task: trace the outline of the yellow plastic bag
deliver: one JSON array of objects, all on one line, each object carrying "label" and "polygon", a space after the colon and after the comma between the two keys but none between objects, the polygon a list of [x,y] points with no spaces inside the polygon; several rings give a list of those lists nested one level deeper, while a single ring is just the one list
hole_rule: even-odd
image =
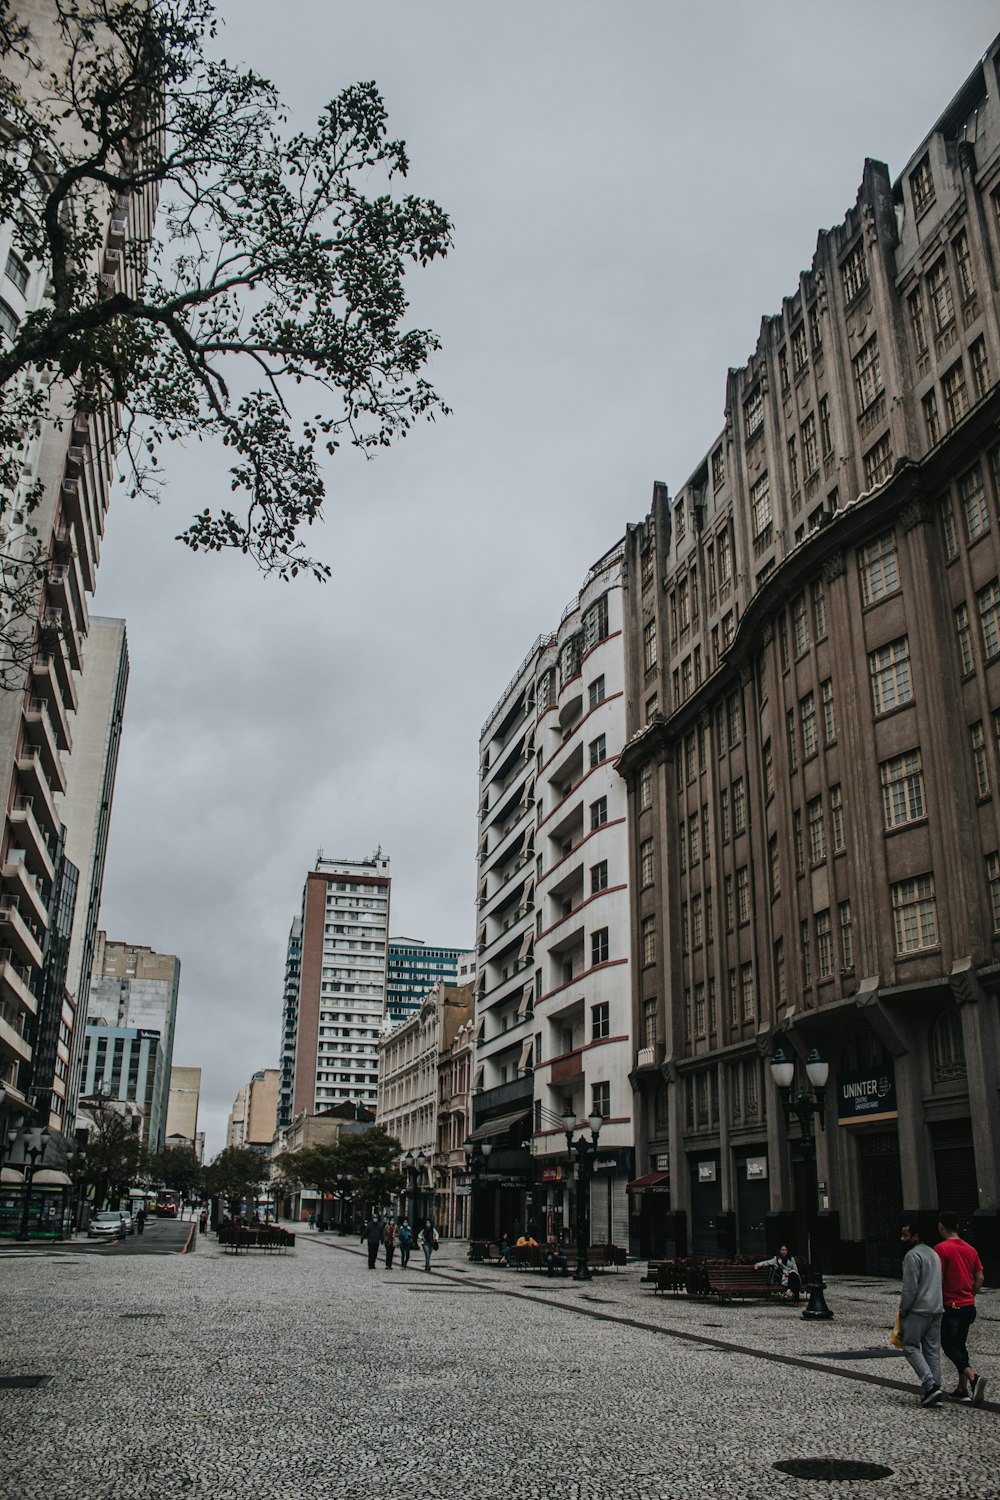
[{"label": "yellow plastic bag", "polygon": [[902,1349],[903,1343],[899,1313],[897,1311],[895,1318],[893,1327],[888,1339],[888,1342],[891,1347],[898,1349]]}]

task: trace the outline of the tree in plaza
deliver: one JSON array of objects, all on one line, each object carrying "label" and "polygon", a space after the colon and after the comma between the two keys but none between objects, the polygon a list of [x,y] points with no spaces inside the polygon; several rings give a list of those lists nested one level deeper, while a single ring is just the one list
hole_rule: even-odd
[{"label": "tree in plaza", "polygon": [[239,1215],[242,1202],[246,1203],[248,1216],[252,1216],[259,1186],[267,1174],[267,1160],[258,1152],[246,1147],[226,1147],[204,1170],[204,1185],[210,1196],[218,1198],[224,1203],[230,1215],[235,1218]]},{"label": "tree in plaza", "polygon": [[84,1111],[91,1117],[92,1125],[86,1135],[80,1132],[77,1145],[67,1159],[67,1171],[76,1183],[92,1190],[94,1211],[100,1210],[106,1202],[116,1206],[126,1195],[138,1172],[143,1153],[137,1122],[132,1115],[107,1101],[84,1104]]},{"label": "tree in plaza", "polygon": [[316,1189],[320,1194],[320,1221],[323,1222],[322,1199],[341,1190],[344,1178],[351,1184],[348,1190],[356,1206],[363,1210],[372,1199],[373,1187],[367,1168],[386,1166],[386,1174],[378,1173],[377,1196],[384,1201],[398,1193],[404,1184],[397,1163],[402,1150],[400,1142],[379,1126],[356,1134],[342,1134],[336,1143],[309,1147],[278,1157],[278,1166],[291,1178]]},{"label": "tree in plaza", "polygon": [[320,1196],[319,1211],[319,1222],[324,1223],[323,1201],[327,1195],[335,1195],[339,1188],[338,1177],[342,1172],[337,1146],[332,1144],[307,1147],[279,1156],[276,1163],[284,1174],[290,1179],[317,1190]]},{"label": "tree in plaza", "polygon": [[146,1172],[151,1180],[177,1190],[185,1200],[190,1201],[198,1195],[203,1184],[204,1170],[191,1146],[170,1146],[148,1156],[145,1165]]},{"label": "tree in plaza", "polygon": [[[446,409],[423,373],[439,342],[429,330],[408,326],[404,272],[448,253],[450,219],[433,201],[395,190],[409,169],[405,144],[388,136],[386,111],[374,82],[352,84],[325,106],[313,130],[290,132],[278,91],[260,74],[213,56],[219,23],[211,0],[61,0],[28,10],[16,0],[0,0],[0,108],[5,132],[0,177],[0,222],[10,225],[16,274],[43,270],[49,294],[20,320],[7,307],[0,355],[0,592],[24,608],[48,556],[30,521],[41,491],[19,489],[24,446],[56,410],[106,414],[105,432],[122,434],[121,464],[134,492],[157,493],[159,452],[173,441],[213,438],[229,450],[231,503],[199,512],[177,538],[194,550],[244,552],[267,574],[327,578],[331,569],[306,553],[301,531],[320,517],[326,490],[320,463],[346,444],[368,455]],[[159,202],[154,240],[123,220],[134,201]],[[120,276],[97,274],[107,252],[108,223],[116,212]]]}]

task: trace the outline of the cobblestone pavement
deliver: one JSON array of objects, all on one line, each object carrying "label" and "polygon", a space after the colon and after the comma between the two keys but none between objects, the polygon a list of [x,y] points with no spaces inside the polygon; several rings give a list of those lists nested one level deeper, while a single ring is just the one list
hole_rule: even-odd
[{"label": "cobblestone pavement", "polygon": [[[57,1251],[2,1259],[0,1270],[3,1322],[0,1376],[50,1376],[35,1389],[0,1389],[0,1495],[6,1500],[375,1500],[399,1496],[453,1500],[696,1500],[712,1497],[874,1500],[1000,1500],[1000,1407],[919,1409],[913,1377],[900,1357],[881,1357],[895,1303],[891,1282],[834,1277],[827,1292],[835,1321],[809,1324],[783,1304],[719,1306],[657,1296],[639,1283],[640,1265],[585,1283],[469,1265],[463,1244],[443,1245],[428,1276],[415,1256],[407,1270],[371,1271],[356,1242],[304,1232],[289,1254],[227,1255],[206,1235],[189,1255],[126,1257]],[[772,1468],[780,1460],[818,1456],[867,1460],[895,1471],[883,1481],[823,1482],[787,1477]],[[1000,1294],[985,1292],[972,1338],[976,1364],[990,1377],[989,1397],[1000,1397]]]}]

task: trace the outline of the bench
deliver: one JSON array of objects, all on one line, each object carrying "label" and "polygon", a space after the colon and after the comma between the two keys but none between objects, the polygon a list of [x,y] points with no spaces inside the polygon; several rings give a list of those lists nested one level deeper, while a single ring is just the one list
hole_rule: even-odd
[{"label": "bench", "polygon": [[250,1227],[231,1225],[218,1229],[218,1241],[223,1248],[235,1254],[243,1250],[258,1249],[284,1251],[295,1246],[295,1234],[277,1226]]},{"label": "bench", "polygon": [[707,1288],[698,1295],[716,1296],[721,1301],[737,1298],[783,1298],[786,1290],[780,1285],[770,1283],[768,1271],[758,1270],[752,1265],[739,1265],[723,1263],[705,1265]]},{"label": "bench", "polygon": [[499,1243],[482,1240],[472,1240],[468,1253],[468,1257],[471,1261],[479,1263],[500,1263],[502,1257]]}]

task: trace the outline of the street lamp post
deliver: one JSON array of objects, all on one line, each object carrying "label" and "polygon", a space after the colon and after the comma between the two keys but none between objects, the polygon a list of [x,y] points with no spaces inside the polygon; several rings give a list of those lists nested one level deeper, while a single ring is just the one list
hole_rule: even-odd
[{"label": "street lamp post", "polygon": [[797,1118],[800,1126],[800,1141],[803,1157],[810,1167],[810,1210],[807,1217],[807,1253],[810,1267],[809,1302],[802,1315],[803,1319],[828,1320],[834,1316],[826,1304],[822,1268],[814,1258],[813,1250],[815,1215],[811,1203],[816,1190],[816,1142],[812,1127],[813,1116],[818,1116],[820,1128],[825,1128],[825,1103],[824,1092],[829,1076],[829,1065],[814,1047],[806,1060],[806,1073],[813,1092],[801,1090],[793,1097],[792,1091],[795,1073],[795,1063],[778,1047],[770,1064],[772,1077],[782,1099],[787,1131],[793,1117]]},{"label": "street lamp post", "polygon": [[44,1159],[46,1152],[51,1141],[49,1131],[43,1130],[38,1135],[37,1143],[27,1144],[27,1136],[25,1140],[24,1153],[24,1182],[22,1211],[16,1240],[25,1241],[29,1239],[29,1228],[31,1188],[35,1171]]},{"label": "street lamp post", "polygon": [[419,1188],[422,1172],[429,1159],[421,1147],[416,1153],[408,1149],[403,1158],[403,1165],[407,1179],[408,1208],[412,1218],[412,1225],[415,1236],[420,1222],[420,1205]]},{"label": "street lamp post", "polygon": [[573,1279],[582,1280],[592,1279],[587,1263],[590,1229],[590,1185],[598,1149],[599,1134],[603,1121],[601,1113],[595,1108],[586,1120],[592,1134],[589,1141],[586,1136],[574,1137],[574,1130],[583,1126],[583,1121],[578,1121],[571,1105],[568,1101],[561,1117],[570,1154],[577,1153],[577,1267]]},{"label": "street lamp post", "polygon": [[469,1227],[469,1241],[476,1239],[477,1219],[477,1201],[482,1176],[488,1166],[489,1157],[494,1149],[492,1141],[474,1142],[470,1136],[464,1143],[466,1157],[473,1179],[470,1196]]},{"label": "street lamp post", "polygon": [[373,1213],[380,1215],[382,1207],[382,1199],[384,1188],[383,1184],[387,1169],[387,1165],[368,1165],[366,1169],[369,1179],[369,1185],[370,1193],[374,1194],[376,1182],[379,1183],[379,1197],[377,1203],[373,1198],[372,1203]]}]

